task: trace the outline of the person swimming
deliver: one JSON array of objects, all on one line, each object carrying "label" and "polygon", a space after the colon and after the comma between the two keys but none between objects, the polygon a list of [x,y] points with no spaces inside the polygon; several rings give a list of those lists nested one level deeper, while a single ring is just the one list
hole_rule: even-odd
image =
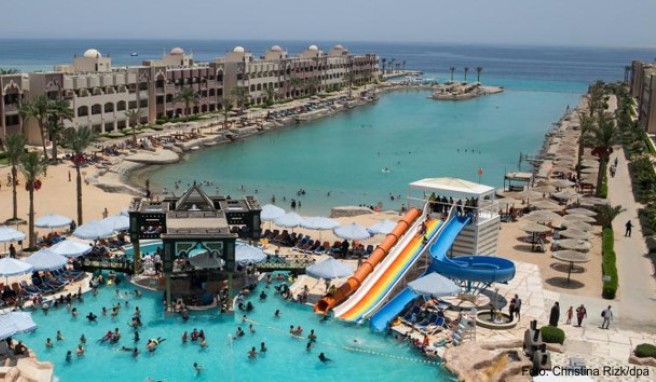
[{"label": "person swimming", "polygon": [[96,315],[92,312],[90,312],[86,317],[89,323],[90,322],[97,322],[97,315]]},{"label": "person swimming", "polygon": [[280,310],[279,309],[276,309],[275,313],[274,311],[274,317],[276,318],[280,318],[281,314]]},{"label": "person swimming", "polygon": [[188,332],[186,331],[185,330],[182,336],[182,342],[184,343],[188,342]]},{"label": "person swimming", "polygon": [[54,347],[54,345],[50,338],[47,338],[46,342],[45,344],[46,348],[50,348]]},{"label": "person swimming", "polygon": [[85,348],[80,344],[77,349],[76,352],[77,356],[83,356],[85,353]]},{"label": "person swimming", "polygon": [[193,367],[196,372],[196,373],[200,373],[202,370],[202,368],[198,363],[194,362],[193,365]]},{"label": "person swimming", "polygon": [[251,350],[248,351],[248,357],[249,359],[253,359],[256,358],[257,354],[257,351],[255,347],[252,347]]},{"label": "person swimming", "polygon": [[262,341],[260,349],[260,353],[264,353],[268,350],[265,343],[263,342]]},{"label": "person swimming", "polygon": [[72,351],[68,350],[70,351],[67,351],[65,358],[65,360],[67,363],[71,363],[72,359]]},{"label": "person swimming", "polygon": [[318,356],[318,359],[323,363],[331,362],[332,360],[326,356],[322,351]]},{"label": "person swimming", "polygon": [[308,335],[308,339],[312,342],[316,342],[317,337],[314,331],[314,329],[312,329]]},{"label": "person swimming", "polygon": [[245,335],[245,334],[241,327],[238,327],[236,331],[236,337],[241,337]]},{"label": "person swimming", "polygon": [[313,346],[313,341],[309,341],[306,346],[306,351],[310,352]]}]

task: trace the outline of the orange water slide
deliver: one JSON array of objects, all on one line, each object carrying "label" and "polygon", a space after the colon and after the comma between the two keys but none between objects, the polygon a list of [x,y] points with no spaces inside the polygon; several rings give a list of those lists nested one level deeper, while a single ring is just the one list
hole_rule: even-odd
[{"label": "orange water slide", "polygon": [[335,306],[341,303],[357,290],[366,277],[374,270],[375,266],[383,260],[390,250],[406,232],[417,218],[421,215],[421,211],[415,208],[411,208],[398,223],[397,225],[374,250],[367,260],[363,262],[353,275],[339,288],[335,292],[332,296],[326,296],[317,302],[314,306],[314,313],[326,314]]}]

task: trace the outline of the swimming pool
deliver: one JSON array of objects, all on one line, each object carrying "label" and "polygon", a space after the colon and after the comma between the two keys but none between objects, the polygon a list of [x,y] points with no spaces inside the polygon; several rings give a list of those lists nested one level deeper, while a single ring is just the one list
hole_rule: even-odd
[{"label": "swimming pool", "polygon": [[[142,240],[140,242],[141,256],[152,255],[155,253],[157,249],[162,247],[162,240]],[[133,246],[131,244],[124,246],[124,252],[127,258],[132,258],[134,254]]]},{"label": "swimming pool", "polygon": [[[39,327],[35,332],[17,336],[34,350],[40,360],[47,360],[55,363],[55,373],[61,382],[93,379],[100,381],[144,381],[150,377],[155,380],[176,381],[196,380],[205,381],[251,381],[274,380],[300,381],[311,380],[334,381],[400,381],[454,380],[451,375],[435,363],[426,363],[424,359],[406,345],[359,327],[332,320],[321,322],[319,317],[312,313],[310,307],[284,301],[273,295],[274,289],[265,289],[269,297],[263,302],[258,302],[259,289],[251,299],[256,308],[248,316],[255,324],[255,334],[248,333],[248,324],[242,324],[240,313],[233,317],[216,315],[216,311],[206,312],[193,312],[186,323],[178,315],[165,317],[163,312],[160,293],[146,292],[140,299],[125,296],[131,288],[124,282],[118,287],[104,287],[97,296],[85,295],[84,303],[75,303],[80,315],[75,320],[65,308],[51,309],[47,316],[40,310],[32,314]],[[120,350],[122,346],[133,347],[133,332],[128,324],[136,306],[140,308],[144,326],[140,331],[141,341],[137,344],[142,353],[134,359],[130,353]],[[289,325],[301,325],[307,334],[313,328],[318,336],[317,346],[309,352],[305,350],[307,340],[292,338],[288,333]],[[182,331],[190,332],[195,328],[204,329],[209,346],[205,350],[193,343],[181,344]],[[81,333],[87,337],[86,355],[78,359],[75,355],[70,365],[64,361],[67,350],[75,352]],[[124,333],[121,341],[115,345],[96,343],[106,332],[117,327]],[[247,351],[253,346],[259,348],[261,342],[266,342],[268,353],[251,360],[247,359]],[[119,303],[124,306],[116,319],[101,315],[101,309]],[[148,338],[167,338],[152,355],[144,347]],[[246,332],[245,336],[231,342],[229,338],[240,325]],[[99,316],[96,324],[88,323],[85,317],[91,311]],[[333,362],[322,364],[316,357],[323,351]],[[204,369],[198,376],[193,369],[193,362],[198,362]],[[44,346],[47,337],[58,343],[49,350]],[[65,339],[59,343],[55,339],[56,330],[61,330]],[[275,319],[272,312],[281,309],[282,317]],[[347,350],[346,346],[354,346],[357,351]]]}]

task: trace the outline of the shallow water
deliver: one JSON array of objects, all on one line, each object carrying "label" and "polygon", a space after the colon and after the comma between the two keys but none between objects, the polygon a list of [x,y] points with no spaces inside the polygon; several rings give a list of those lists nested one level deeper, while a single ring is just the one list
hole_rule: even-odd
[{"label": "shallow water", "polygon": [[[243,141],[194,153],[181,163],[163,167],[148,175],[153,185],[175,191],[174,182],[179,179],[182,183],[179,193],[194,181],[210,180],[216,184],[206,189],[215,194],[217,184],[222,194],[234,196],[244,194],[240,189],[243,184],[247,194],[256,194],[262,203],[268,203],[274,194],[279,205],[288,209],[292,197],[302,200],[301,214],[328,213],[331,206],[383,203],[383,208],[399,208],[400,199],[391,200],[390,194],[406,196],[408,182],[427,177],[455,176],[478,182],[478,168],[483,170],[482,183],[500,187],[503,183],[503,174],[509,170],[517,170],[520,153],[535,154],[552,122],[557,121],[568,105],[577,105],[579,96],[572,84],[545,83],[541,84],[516,81],[499,82],[510,87],[504,93],[461,102],[440,102],[427,99],[428,92],[396,92],[383,95],[376,104],[342,113],[332,117],[305,125],[249,138]],[[302,187],[307,193],[299,198],[296,193]]]},{"label": "shallow water", "polygon": [[[309,380],[342,381],[407,381],[452,380],[450,376],[436,364],[430,364],[407,346],[363,328],[334,321],[321,322],[308,306],[285,302],[273,295],[274,289],[265,289],[269,296],[265,302],[259,302],[257,297],[251,298],[256,309],[248,315],[255,323],[256,334],[250,334],[239,313],[232,317],[218,317],[215,312],[193,313],[187,323],[177,316],[164,317],[159,294],[147,292],[141,299],[126,297],[128,289],[122,288],[104,287],[97,298],[86,294],[84,304],[74,304],[80,312],[80,317],[73,319],[64,307],[51,309],[47,317],[40,311],[32,314],[39,327],[34,333],[18,336],[36,352],[39,359],[52,361],[60,381],[84,381],[92,377],[98,381],[143,381],[150,377],[156,380],[177,381],[252,381],[273,380],[302,381]],[[137,345],[142,352],[136,359],[128,352],[120,351],[121,346],[134,347],[132,329],[127,325],[136,306],[141,310],[144,327],[140,332],[141,340]],[[288,333],[289,325],[302,325],[306,334],[313,328],[318,336],[317,346],[309,352],[305,351],[306,340],[292,338]],[[209,347],[204,350],[194,343],[182,344],[180,338],[184,330],[191,332],[195,328],[204,329]],[[81,333],[87,337],[87,355],[79,358],[74,355],[71,364],[64,362],[67,349],[75,352]],[[97,343],[97,339],[116,327],[120,329],[123,337],[119,344]],[[120,302],[124,307],[116,320],[101,316],[101,307],[108,307]],[[247,351],[253,346],[259,347],[265,341],[269,352],[252,360],[247,359]],[[152,355],[147,352],[145,346],[148,338],[167,338]],[[245,336],[232,342],[227,339],[240,325],[246,332]],[[91,310],[99,316],[97,324],[89,324],[85,317]],[[320,351],[335,361],[323,365],[317,358]],[[197,361],[204,369],[198,376],[191,365]],[[52,349],[45,349],[46,338],[50,338],[57,343]],[[55,341],[55,334],[59,328],[66,339],[60,342]],[[349,351],[344,348],[352,346],[354,338],[358,340],[357,351]],[[274,320],[273,313],[277,309],[282,310],[282,317]],[[121,291],[121,296],[116,296],[116,290]]]}]

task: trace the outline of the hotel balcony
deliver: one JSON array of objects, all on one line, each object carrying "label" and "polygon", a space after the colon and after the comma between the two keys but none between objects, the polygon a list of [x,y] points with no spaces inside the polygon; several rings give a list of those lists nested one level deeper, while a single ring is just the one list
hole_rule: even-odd
[{"label": "hotel balcony", "polygon": [[14,103],[9,103],[11,104],[5,104],[4,106],[4,110],[5,114],[13,114],[18,112],[18,104]]}]

